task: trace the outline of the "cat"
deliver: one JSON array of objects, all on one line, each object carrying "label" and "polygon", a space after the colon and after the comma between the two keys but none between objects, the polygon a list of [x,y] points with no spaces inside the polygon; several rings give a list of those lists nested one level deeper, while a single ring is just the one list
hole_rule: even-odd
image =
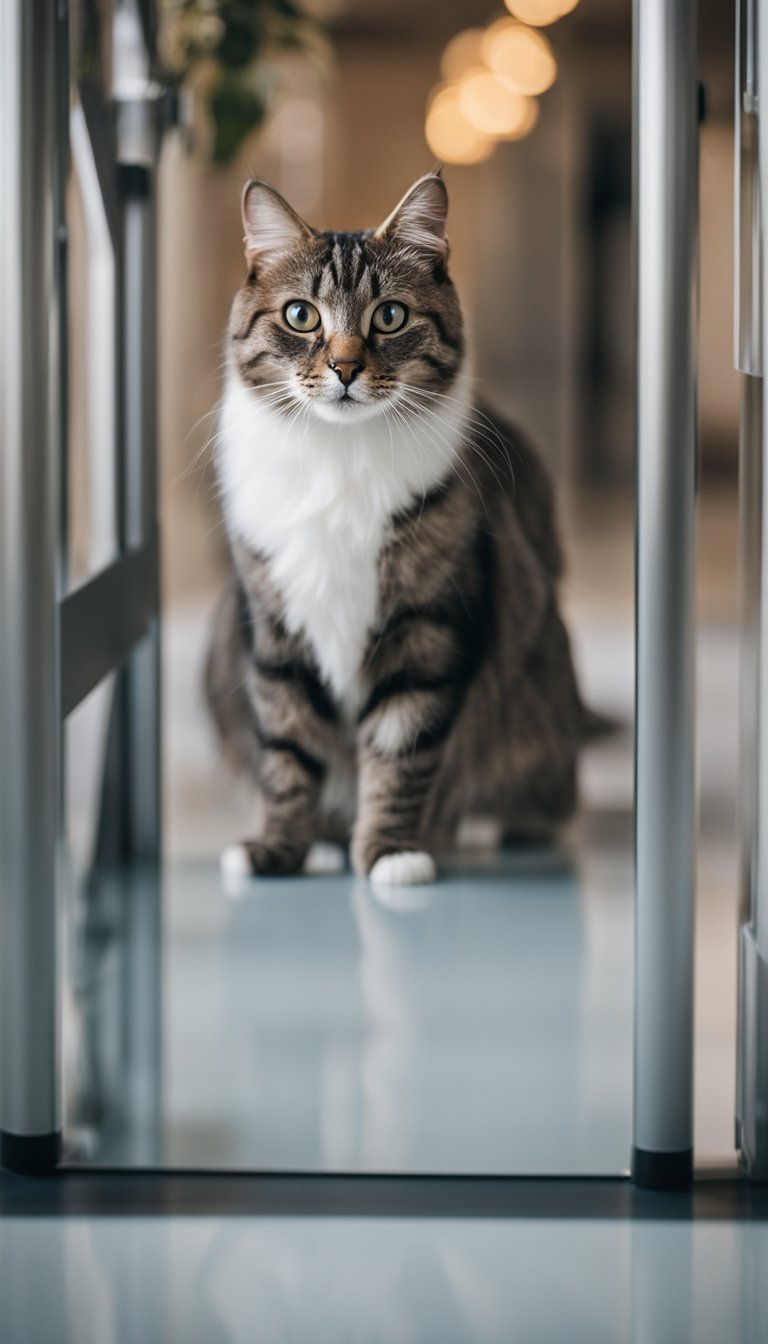
[{"label": "cat", "polygon": [[251,180],[241,197],[247,276],[232,305],[215,465],[231,559],[231,577],[214,623],[206,674],[208,700],[224,752],[253,782],[260,811],[254,837],[224,853],[225,870],[258,875],[298,873],[318,838],[349,842],[354,870],[382,886],[428,883],[436,877],[435,856],[450,844],[460,819],[470,814],[492,815],[513,833],[547,837],[575,810],[578,749],[586,724],[556,590],[562,567],[549,475],[521,434],[493,419],[476,404],[467,368],[461,306],[448,271],[447,190],[440,172],[419,179],[377,230],[353,233],[320,232],[307,225],[268,183]]}]

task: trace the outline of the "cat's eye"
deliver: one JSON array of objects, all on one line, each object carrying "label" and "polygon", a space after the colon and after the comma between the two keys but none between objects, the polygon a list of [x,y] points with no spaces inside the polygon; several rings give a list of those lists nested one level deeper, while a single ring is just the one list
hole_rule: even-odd
[{"label": "cat's eye", "polygon": [[293,301],[286,305],[284,312],[284,316],[288,325],[295,330],[304,333],[312,332],[318,329],[321,320],[319,312],[314,305],[306,301]]},{"label": "cat's eye", "polygon": [[377,331],[387,334],[391,334],[400,330],[406,323],[408,316],[408,310],[402,303],[391,301],[384,301],[374,311],[372,317],[372,325]]}]

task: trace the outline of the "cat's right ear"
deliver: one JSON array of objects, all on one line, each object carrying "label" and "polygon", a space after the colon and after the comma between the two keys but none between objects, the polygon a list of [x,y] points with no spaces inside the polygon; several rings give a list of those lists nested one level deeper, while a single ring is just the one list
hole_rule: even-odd
[{"label": "cat's right ear", "polygon": [[245,255],[249,271],[256,270],[260,263],[288,250],[302,239],[312,237],[312,230],[274,189],[266,183],[258,180],[250,180],[244,187],[242,195],[242,218],[244,235]]},{"label": "cat's right ear", "polygon": [[420,251],[435,254],[446,260],[449,249],[447,231],[448,195],[439,167],[436,172],[428,174],[417,181],[409,190],[374,235],[378,239],[396,238],[401,242]]}]

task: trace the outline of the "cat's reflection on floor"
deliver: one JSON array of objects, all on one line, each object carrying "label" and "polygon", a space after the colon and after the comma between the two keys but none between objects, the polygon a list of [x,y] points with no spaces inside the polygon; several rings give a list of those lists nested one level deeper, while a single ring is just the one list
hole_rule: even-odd
[{"label": "cat's reflection on floor", "polygon": [[542,1152],[542,1136],[552,1127],[553,1160],[556,1164],[556,1129],[562,1125],[562,1099],[579,1089],[580,998],[584,969],[584,932],[577,877],[564,856],[552,849],[497,856],[462,854],[461,866],[436,886],[378,889],[359,879],[353,887],[352,907],[360,940],[359,974],[365,1027],[360,1062],[362,1102],[361,1161],[365,1168],[411,1169],[425,1160],[430,1170],[512,1170],[532,1152]]}]

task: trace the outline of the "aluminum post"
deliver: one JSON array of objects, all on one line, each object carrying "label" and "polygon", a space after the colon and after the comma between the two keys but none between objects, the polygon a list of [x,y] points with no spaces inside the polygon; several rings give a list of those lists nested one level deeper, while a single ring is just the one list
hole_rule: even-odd
[{"label": "aluminum post", "polygon": [[[741,779],[741,812],[744,883],[739,950],[739,1012],[737,1126],[736,1140],[744,1170],[755,1179],[768,1179],[768,544],[768,473],[765,469],[768,436],[763,393],[764,353],[768,334],[763,242],[765,210],[761,187],[768,179],[768,145],[759,91],[768,87],[768,28],[764,5],[742,3],[737,44],[737,138],[738,144],[737,211],[750,196],[753,202],[751,220],[742,220],[739,293],[741,321],[737,327],[737,340],[743,329],[756,332],[750,347],[743,339],[737,347],[737,364],[745,373],[742,407],[741,448],[742,497],[753,486],[752,510],[743,509],[742,551],[744,602],[742,704],[743,723],[752,718],[752,732],[757,727],[756,749],[742,740]],[[742,280],[751,260],[750,285]]]},{"label": "aluminum post", "polygon": [[633,1178],[638,1185],[659,1188],[684,1187],[692,1177],[693,943],[695,857],[694,672],[695,601],[694,590],[696,445],[694,320],[696,288],[697,149],[696,0],[634,0],[635,243],[637,347],[636,437],[637,457],[636,725],[635,730],[636,822],[635,1015]]},{"label": "aluminum post", "polygon": [[67,7],[44,0],[6,0],[0,8],[0,320],[3,334],[0,356],[0,728],[0,948],[0,1021],[1,1025],[0,1158],[4,1166],[22,1172],[49,1169],[57,1162],[60,1138],[56,870],[59,782],[57,571],[59,539],[60,351],[60,259],[62,176],[57,45]]}]

